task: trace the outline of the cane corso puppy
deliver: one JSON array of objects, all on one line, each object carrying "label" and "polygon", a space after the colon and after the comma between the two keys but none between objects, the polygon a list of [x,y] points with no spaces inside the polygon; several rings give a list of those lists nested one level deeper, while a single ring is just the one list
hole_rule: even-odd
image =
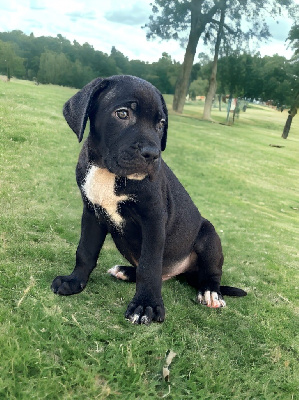
[{"label": "cane corso puppy", "polygon": [[76,170],[77,182],[83,198],[83,210],[80,241],[76,253],[76,266],[70,275],[56,277],[52,284],[52,290],[59,295],[70,295],[81,292],[85,288],[90,274],[96,265],[99,254],[107,234],[110,233],[120,253],[127,259],[131,266],[115,266],[108,271],[113,276],[119,279],[136,282],[136,292],[125,313],[126,318],[136,324],[148,324],[153,321],[163,322],[165,315],[165,311],[161,293],[162,281],[184,273],[189,282],[198,289],[198,303],[215,308],[224,307],[223,294],[241,296],[247,294],[242,289],[220,286],[222,271],[223,257],[220,239],[211,223],[201,215],[184,188],[162,159],[161,153],[166,147],[168,120],[166,104],[160,92],[148,82],[134,76],[113,76],[105,79],[98,78],[89,83],[66,102],[63,111],[66,120],[81,142],[88,118],[90,122],[90,133],[82,148]]}]

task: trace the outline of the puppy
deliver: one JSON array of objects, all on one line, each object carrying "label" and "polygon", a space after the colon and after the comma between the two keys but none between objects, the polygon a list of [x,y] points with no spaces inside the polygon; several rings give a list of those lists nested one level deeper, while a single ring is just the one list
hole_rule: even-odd
[{"label": "puppy", "polygon": [[99,78],[93,80],[66,102],[63,112],[65,119],[81,142],[87,121],[90,120],[90,133],[82,148],[76,170],[77,183],[81,192],[83,201],[83,210],[80,241],[76,253],[76,266],[70,275],[56,277],[52,284],[52,290],[59,295],[70,295],[81,292],[85,288],[90,274],[96,265],[99,254],[107,234],[110,233],[119,251],[129,262],[130,266],[116,266],[107,271],[113,276],[119,279],[136,282],[136,292],[125,313],[125,317],[135,324],[148,324],[153,321],[162,322],[166,316],[161,293],[162,281],[184,273],[189,282],[198,289],[198,302],[212,308],[225,307],[223,294],[243,296],[247,293],[240,289],[220,286],[222,272],[223,256],[220,239],[211,223],[201,215],[184,188],[163,160],[160,153],[166,148],[168,117],[166,105],[160,92],[148,82],[134,76],[113,76],[105,79]]}]

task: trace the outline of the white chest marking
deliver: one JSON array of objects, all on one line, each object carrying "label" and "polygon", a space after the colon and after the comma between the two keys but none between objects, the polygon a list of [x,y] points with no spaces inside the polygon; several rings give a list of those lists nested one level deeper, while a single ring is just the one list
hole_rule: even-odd
[{"label": "white chest marking", "polygon": [[131,198],[127,195],[123,195],[117,196],[115,193],[115,180],[116,176],[112,173],[105,169],[100,168],[92,165],[87,174],[82,188],[86,196],[91,203],[103,207],[110,218],[114,223],[118,226],[122,225],[123,219],[118,212],[118,204]]}]

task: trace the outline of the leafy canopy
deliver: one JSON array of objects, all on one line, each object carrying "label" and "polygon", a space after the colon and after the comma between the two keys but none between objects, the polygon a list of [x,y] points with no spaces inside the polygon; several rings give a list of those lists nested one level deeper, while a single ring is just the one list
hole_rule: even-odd
[{"label": "leafy canopy", "polygon": [[[205,28],[203,38],[206,43],[215,41],[219,23],[222,1],[218,0],[155,0],[152,4],[152,14],[149,18],[149,23],[143,28],[147,28],[147,38],[160,38],[166,40],[174,39],[179,40],[184,47],[189,34],[191,23],[200,24],[204,20],[208,21]],[[228,0],[226,10],[224,31],[227,36],[232,35],[240,40],[245,41],[256,38],[261,39],[267,39],[271,36],[269,31],[269,27],[265,19],[269,16],[273,18],[287,13],[290,17],[298,14],[298,6],[295,5],[293,0],[271,0],[267,1],[261,0]],[[210,13],[213,8],[216,8],[216,13],[209,18]]]}]

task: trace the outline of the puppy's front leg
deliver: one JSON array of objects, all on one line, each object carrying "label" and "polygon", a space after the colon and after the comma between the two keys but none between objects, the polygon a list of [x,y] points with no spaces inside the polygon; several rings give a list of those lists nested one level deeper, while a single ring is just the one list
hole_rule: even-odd
[{"label": "puppy's front leg", "polygon": [[81,226],[81,236],[76,255],[76,265],[72,273],[66,276],[58,276],[54,279],[51,287],[54,293],[61,295],[72,295],[81,292],[85,287],[88,281],[90,274],[96,265],[99,253],[104,242],[107,232],[106,226],[99,223],[93,210],[89,209],[88,206],[84,205]]},{"label": "puppy's front leg", "polygon": [[136,273],[136,292],[126,311],[125,317],[133,323],[140,324],[150,324],[152,321],[163,322],[165,317],[165,311],[161,293],[162,279],[162,265],[165,240],[165,225],[160,222],[162,218],[158,220],[154,217],[143,221],[142,232],[142,243],[141,254]]}]

